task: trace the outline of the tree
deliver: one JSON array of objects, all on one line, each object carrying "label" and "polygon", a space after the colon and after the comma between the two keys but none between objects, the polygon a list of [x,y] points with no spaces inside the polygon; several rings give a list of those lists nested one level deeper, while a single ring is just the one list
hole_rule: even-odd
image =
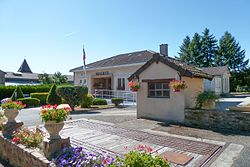
[{"label": "tree", "polygon": [[202,66],[203,60],[201,56],[201,38],[199,34],[197,33],[195,33],[189,47],[190,51],[190,53],[191,57],[189,62],[187,63],[194,65],[198,66],[198,67]]},{"label": "tree", "polygon": [[23,92],[22,91],[20,87],[18,86],[17,86],[14,91],[11,97],[11,100],[14,101],[20,98],[24,98]]},{"label": "tree", "polygon": [[233,71],[240,71],[246,69],[249,60],[245,60],[245,50],[242,50],[240,45],[238,41],[237,43],[235,39],[230,33],[226,31],[219,41],[219,44],[218,55],[215,62],[217,64],[215,65],[221,66],[228,65],[229,69]]},{"label": "tree", "polygon": [[180,60],[188,63],[192,63],[192,55],[190,53],[190,45],[191,41],[189,36],[186,36],[183,41],[182,45],[178,48],[181,50],[178,52],[179,56],[179,58]]},{"label": "tree", "polygon": [[56,86],[54,83],[51,88],[47,97],[47,103],[53,105],[57,104],[61,104],[62,102],[61,97],[57,95],[56,90]]},{"label": "tree", "polygon": [[41,74],[38,74],[38,80],[43,84],[49,84],[53,83],[51,77],[50,78],[49,74],[45,73]]},{"label": "tree", "polygon": [[56,89],[57,94],[63,98],[69,105],[74,112],[74,107],[80,105],[83,100],[83,98],[87,95],[88,91],[88,88],[84,86],[72,86],[66,85],[68,86],[61,86]]},{"label": "tree", "polygon": [[205,28],[205,29],[202,34],[203,34],[201,40],[201,56],[203,60],[203,63],[200,65],[203,67],[210,67],[215,65],[215,63],[214,63],[217,52],[218,47],[217,46],[217,41],[213,35],[214,34],[210,34],[210,32],[208,28]]},{"label": "tree", "polygon": [[61,84],[69,82],[68,81],[68,79],[66,75],[62,75],[60,72],[56,72],[52,77],[53,83],[57,84]]}]

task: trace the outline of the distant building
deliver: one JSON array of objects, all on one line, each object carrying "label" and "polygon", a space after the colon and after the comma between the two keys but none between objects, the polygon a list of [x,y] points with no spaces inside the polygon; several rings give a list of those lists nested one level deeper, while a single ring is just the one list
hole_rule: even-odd
[{"label": "distant building", "polygon": [[204,72],[213,76],[213,79],[211,80],[204,80],[205,90],[206,91],[212,91],[218,94],[229,93],[230,91],[230,72],[227,66],[220,66],[218,67],[211,67],[201,68],[203,72]]},{"label": "distant building", "polygon": [[[30,68],[26,60],[25,58],[17,72],[6,72],[5,75],[5,85],[18,85],[35,84],[40,84],[39,79],[38,77],[39,73],[33,73]],[[73,83],[73,76],[71,75],[66,75],[69,83]],[[52,76],[54,74],[49,74],[49,76]],[[0,75],[1,77],[1,73]]]},{"label": "distant building", "polygon": [[1,70],[0,71],[0,85],[5,85],[5,72]]}]

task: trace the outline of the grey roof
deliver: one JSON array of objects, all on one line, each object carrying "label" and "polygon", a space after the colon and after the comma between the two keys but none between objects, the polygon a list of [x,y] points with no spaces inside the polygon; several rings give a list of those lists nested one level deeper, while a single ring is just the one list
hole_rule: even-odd
[{"label": "grey roof", "polygon": [[[156,53],[156,52],[148,50],[144,50],[142,51],[138,51],[129,53],[121,54],[108,58],[98,61],[88,64],[86,66],[87,69],[105,67],[109,67],[116,66],[133,64],[140,63],[144,63],[151,59],[154,53]],[[70,70],[70,72],[73,72],[78,70],[82,70],[83,68],[83,66],[81,66]]]},{"label": "grey roof", "polygon": [[201,69],[194,66],[186,63],[167,56],[164,56],[158,53],[155,53],[152,58],[148,61],[134,73],[127,79],[131,80],[135,78],[139,78],[139,74],[143,72],[146,69],[152,64],[155,62],[160,62],[174,69],[179,72],[180,76],[194,77],[201,78],[212,79],[213,77],[213,76],[202,71]]},{"label": "grey roof", "polygon": [[1,70],[0,69],[0,73],[6,74],[5,73],[5,72]]},{"label": "grey roof", "polygon": [[219,66],[217,67],[207,67],[201,68],[203,72],[207,73],[214,76],[222,75],[226,73],[229,73],[229,70],[227,66]]},{"label": "grey roof", "polygon": [[18,71],[18,72],[25,73],[32,73],[32,72],[25,58],[21,65]]},{"label": "grey roof", "polygon": [[[23,80],[34,81],[38,81],[38,75],[40,74],[36,73],[28,73],[12,72],[6,72],[5,79],[6,77],[6,81],[15,80]],[[72,82],[73,80],[73,76],[71,75],[66,75],[68,79],[69,82]],[[50,77],[54,75],[53,74],[49,74]]]}]

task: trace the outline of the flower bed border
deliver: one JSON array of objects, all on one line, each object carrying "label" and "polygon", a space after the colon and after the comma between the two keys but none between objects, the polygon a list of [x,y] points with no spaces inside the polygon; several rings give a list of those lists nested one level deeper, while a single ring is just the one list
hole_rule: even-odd
[{"label": "flower bed border", "polygon": [[0,131],[0,157],[9,163],[10,165],[22,167],[32,166],[41,167],[49,167],[50,163],[51,162],[47,160],[44,155],[40,153],[37,149],[33,149],[27,148],[23,145],[19,144],[17,145],[12,142],[12,141],[7,139],[3,137],[2,133]]}]

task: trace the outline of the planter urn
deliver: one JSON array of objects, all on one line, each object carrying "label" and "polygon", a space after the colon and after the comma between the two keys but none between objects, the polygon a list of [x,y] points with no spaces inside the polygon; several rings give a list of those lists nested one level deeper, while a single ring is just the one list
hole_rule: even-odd
[{"label": "planter urn", "polygon": [[4,116],[8,119],[8,123],[12,123],[16,122],[15,119],[19,113],[19,110],[17,109],[4,109]]},{"label": "planter urn", "polygon": [[61,135],[60,137],[59,132],[63,129],[64,123],[63,121],[57,123],[56,121],[47,121],[44,126],[45,128],[48,132],[50,136],[49,139],[52,140],[56,140],[61,139]]}]

